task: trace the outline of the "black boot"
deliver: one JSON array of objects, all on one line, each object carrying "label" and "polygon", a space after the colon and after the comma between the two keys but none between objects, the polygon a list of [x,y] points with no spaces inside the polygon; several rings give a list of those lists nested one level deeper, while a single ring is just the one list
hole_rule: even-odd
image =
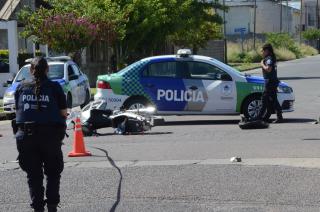
[{"label": "black boot", "polygon": [[57,212],[57,206],[59,205],[55,204],[47,204],[47,206],[48,212]]},{"label": "black boot", "polygon": [[283,122],[283,118],[282,113],[278,113],[277,115],[277,119],[272,123],[282,123]]}]

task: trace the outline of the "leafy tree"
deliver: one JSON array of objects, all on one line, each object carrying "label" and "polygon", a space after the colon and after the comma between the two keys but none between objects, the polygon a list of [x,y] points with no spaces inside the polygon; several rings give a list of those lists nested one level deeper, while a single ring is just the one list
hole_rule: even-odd
[{"label": "leafy tree", "polygon": [[222,18],[216,13],[216,9],[226,9],[216,0],[211,1],[203,0],[47,0],[52,7],[51,9],[47,9],[41,8],[37,11],[23,10],[20,14],[20,19],[26,26],[24,32],[22,33],[24,37],[34,36],[35,40],[40,43],[47,43],[52,48],[59,51],[72,52],[80,51],[85,47],[90,45],[93,40],[104,40],[114,47],[118,56],[124,58],[126,62],[131,62],[142,57],[156,54],[158,50],[160,50],[169,42],[181,46],[193,48],[195,51],[206,44],[208,40],[221,37],[221,28]]},{"label": "leafy tree", "polygon": [[126,25],[126,33],[124,39],[120,41],[123,53],[129,62],[150,55],[157,54],[156,50],[162,49],[165,44],[169,42],[179,46],[190,47],[196,50],[200,47],[204,46],[209,40],[221,37],[221,30],[220,25],[222,21],[221,17],[216,13],[214,9],[225,9],[218,1],[192,0],[116,0],[123,12],[129,19]]},{"label": "leafy tree", "polygon": [[19,13],[19,20],[25,24],[25,28],[21,35],[24,37],[28,37],[32,36],[36,42],[46,44],[48,44],[50,48],[59,52],[75,53],[90,45],[96,39],[111,41],[111,42],[116,40],[117,36],[121,36],[123,32],[119,23],[119,19],[116,7],[111,0],[105,0],[101,1],[93,0],[48,0],[52,8],[50,9],[41,8],[35,11],[26,8]]}]

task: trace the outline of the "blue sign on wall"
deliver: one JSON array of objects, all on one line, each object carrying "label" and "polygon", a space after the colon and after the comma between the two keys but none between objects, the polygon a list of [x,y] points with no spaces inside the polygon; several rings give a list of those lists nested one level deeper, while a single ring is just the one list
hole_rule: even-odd
[{"label": "blue sign on wall", "polygon": [[235,27],[234,32],[238,32],[242,33],[246,32],[246,28],[242,27],[238,28],[236,28]]}]

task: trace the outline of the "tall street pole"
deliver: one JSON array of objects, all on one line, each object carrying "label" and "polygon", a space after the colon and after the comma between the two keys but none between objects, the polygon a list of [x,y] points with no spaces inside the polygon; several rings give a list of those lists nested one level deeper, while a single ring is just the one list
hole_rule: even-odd
[{"label": "tall street pole", "polygon": [[[316,19],[317,23],[316,21],[317,25],[317,29],[319,29],[320,24],[319,15],[319,0],[317,0],[316,5]],[[320,40],[318,37],[317,42],[317,48],[319,52],[320,50]]]},{"label": "tall street pole", "polygon": [[283,13],[282,8],[283,10],[282,5],[282,0],[280,0],[280,33],[282,33],[282,11]]},{"label": "tall street pole", "polygon": [[299,35],[299,39],[300,45],[302,42],[302,32],[303,28],[302,24],[303,12],[303,0],[300,0],[300,20]]},{"label": "tall street pole", "polygon": [[254,25],[253,40],[253,46],[255,50],[256,48],[256,11],[257,5],[256,4],[256,0],[254,0]]},{"label": "tall street pole", "polygon": [[227,46],[226,31],[226,27],[225,12],[225,0],[223,0],[223,8],[224,6],[223,15],[223,19],[224,29],[223,27],[224,31],[223,29],[224,33],[224,60],[226,61],[223,61],[227,64],[228,63],[227,52]]}]

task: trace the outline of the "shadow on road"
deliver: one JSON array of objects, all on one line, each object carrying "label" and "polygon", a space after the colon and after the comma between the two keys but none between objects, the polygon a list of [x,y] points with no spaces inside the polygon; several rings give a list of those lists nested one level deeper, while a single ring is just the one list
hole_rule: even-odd
[{"label": "shadow on road", "polygon": [[[160,125],[162,126],[171,126],[190,125],[236,125],[238,124],[240,120],[238,119],[236,120],[196,120],[178,121],[167,121],[164,123]],[[315,119],[301,118],[285,118],[283,123],[312,123],[317,121]],[[271,119],[271,121],[274,121],[276,119]]]},{"label": "shadow on road", "polygon": [[279,80],[299,80],[314,79],[320,79],[320,77],[279,77]]},{"label": "shadow on road", "polygon": [[312,123],[317,121],[315,119],[301,118],[285,118],[283,123]]},{"label": "shadow on road", "polygon": [[[123,135],[123,136],[134,135],[160,135],[171,134],[174,132],[146,132],[142,133],[132,133]],[[96,133],[95,135],[91,136],[86,136],[89,137],[93,137],[97,136],[95,137],[104,136],[119,136],[118,134],[112,133]]]},{"label": "shadow on road", "polygon": [[236,119],[238,120],[197,120],[179,121],[166,121],[160,126],[167,126],[184,125],[234,125],[239,123],[240,119]]}]

